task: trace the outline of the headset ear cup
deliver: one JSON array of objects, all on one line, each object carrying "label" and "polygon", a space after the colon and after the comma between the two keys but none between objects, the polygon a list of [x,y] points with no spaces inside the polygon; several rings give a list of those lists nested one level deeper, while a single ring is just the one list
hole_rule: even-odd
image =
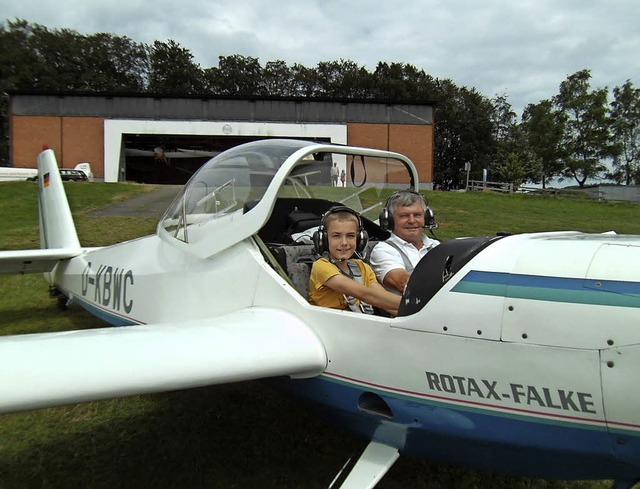
[{"label": "headset ear cup", "polygon": [[368,243],[369,237],[368,232],[361,228],[360,229],[357,235],[356,248],[357,253],[361,253],[365,250]]},{"label": "headset ear cup", "polygon": [[435,214],[431,208],[427,206],[427,209],[425,213],[425,228],[431,229],[435,229],[439,227],[438,224],[435,219]]},{"label": "headset ear cup", "polygon": [[312,239],[315,253],[318,255],[322,255],[325,252],[326,248],[324,244],[326,232],[325,234],[324,229],[321,225],[313,234]]},{"label": "headset ear cup", "polygon": [[393,218],[387,208],[386,206],[380,213],[379,216],[379,221],[380,227],[384,230],[392,230],[393,228]]},{"label": "headset ear cup", "polygon": [[386,230],[386,208],[379,213],[378,221],[379,219],[379,224],[381,228]]}]

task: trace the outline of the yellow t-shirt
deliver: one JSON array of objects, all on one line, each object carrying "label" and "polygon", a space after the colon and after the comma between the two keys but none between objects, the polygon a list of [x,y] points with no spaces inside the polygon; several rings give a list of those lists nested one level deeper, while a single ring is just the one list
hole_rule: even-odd
[{"label": "yellow t-shirt", "polygon": [[[342,273],[335,264],[333,264],[325,258],[320,258],[314,262],[311,270],[309,284],[309,302],[314,305],[344,310],[350,310],[347,302],[342,294],[324,285],[329,278]],[[377,281],[374,273],[370,266],[361,260],[355,259],[350,261],[355,262],[362,276],[363,285],[368,286]]]}]

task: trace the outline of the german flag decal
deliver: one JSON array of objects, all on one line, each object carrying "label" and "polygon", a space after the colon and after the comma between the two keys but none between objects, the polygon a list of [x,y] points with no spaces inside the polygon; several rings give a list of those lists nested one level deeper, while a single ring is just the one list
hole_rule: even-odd
[{"label": "german flag decal", "polygon": [[48,187],[49,185],[49,174],[48,172],[44,174],[43,179],[43,185],[44,187]]}]

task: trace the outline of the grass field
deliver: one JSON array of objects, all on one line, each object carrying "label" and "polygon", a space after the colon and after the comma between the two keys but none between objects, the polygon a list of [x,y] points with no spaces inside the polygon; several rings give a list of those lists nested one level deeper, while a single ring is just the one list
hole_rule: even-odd
[{"label": "grass field", "polygon": [[[318,420],[294,402],[275,393],[258,382],[243,383],[83,404],[0,416],[0,488],[179,488],[325,488],[349,456],[357,456],[366,444]],[[640,205],[603,203],[593,201],[479,193],[428,192],[428,198],[442,227],[435,234],[441,239],[472,235],[566,229],[597,232],[610,231],[640,234]],[[47,285],[41,276],[0,276],[0,334],[10,334],[98,327],[104,324],[75,306],[62,314],[47,296]],[[82,245],[91,246],[105,245],[154,232],[156,220],[147,218],[91,217],[89,211],[148,190],[144,185],[94,184],[65,184]],[[528,488],[603,488],[609,485],[601,481],[567,482],[511,478],[402,457],[377,487],[384,488]],[[34,183],[0,183],[1,250],[38,247],[37,209]]]}]

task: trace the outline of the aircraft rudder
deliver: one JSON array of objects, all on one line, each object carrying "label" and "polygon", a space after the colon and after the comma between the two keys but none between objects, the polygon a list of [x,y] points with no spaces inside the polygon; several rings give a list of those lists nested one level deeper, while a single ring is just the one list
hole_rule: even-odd
[{"label": "aircraft rudder", "polygon": [[38,155],[38,190],[41,248],[52,249],[63,248],[70,249],[80,249],[80,245],[65,191],[63,186],[54,152],[50,149],[46,149]]}]

